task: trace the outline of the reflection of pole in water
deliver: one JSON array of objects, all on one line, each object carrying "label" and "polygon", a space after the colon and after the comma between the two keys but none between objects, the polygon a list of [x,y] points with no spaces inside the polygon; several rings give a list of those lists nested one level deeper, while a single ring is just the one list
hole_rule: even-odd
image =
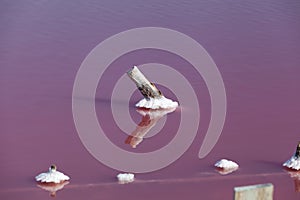
[{"label": "reflection of pole in water", "polygon": [[126,144],[130,144],[132,148],[136,148],[143,140],[144,136],[150,131],[163,116],[174,111],[177,108],[173,108],[171,109],[152,110],[150,109],[138,109],[137,112],[142,115],[142,119],[140,123],[137,125],[136,129],[132,132],[130,136],[129,135],[125,141]]},{"label": "reflection of pole in water", "polygon": [[129,144],[134,148],[143,141],[143,138],[157,122],[160,119],[151,119],[149,114],[145,114],[147,115],[143,116],[141,121],[136,128],[132,133],[126,140],[125,143],[128,144]]},{"label": "reflection of pole in water", "polygon": [[295,189],[296,192],[300,192],[300,180],[298,179],[294,179]]},{"label": "reflection of pole in water", "polygon": [[300,192],[300,172],[292,171],[288,171],[288,174],[289,172],[291,178],[293,178],[295,187],[295,191],[298,192]]}]

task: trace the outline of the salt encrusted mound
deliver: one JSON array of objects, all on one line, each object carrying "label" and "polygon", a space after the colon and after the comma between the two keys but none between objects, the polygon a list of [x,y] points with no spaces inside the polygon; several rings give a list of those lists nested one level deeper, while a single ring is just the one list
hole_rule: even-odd
[{"label": "salt encrusted mound", "polygon": [[236,163],[232,161],[225,159],[221,159],[221,160],[215,163],[215,167],[216,167],[223,169],[227,169],[225,170],[230,169],[235,169],[239,167],[240,166]]},{"label": "salt encrusted mound", "polygon": [[139,101],[136,105],[136,107],[146,108],[151,109],[163,109],[176,108],[178,106],[178,102],[168,99],[163,96],[159,98],[153,98],[147,99],[145,98]]},{"label": "salt encrusted mound", "polygon": [[296,170],[300,170],[300,157],[292,156],[291,159],[290,159],[283,164],[283,166],[287,167],[288,168]]},{"label": "salt encrusted mound", "polygon": [[121,183],[126,183],[133,182],[134,180],[134,174],[128,173],[121,173],[117,175],[118,181]]},{"label": "salt encrusted mound", "polygon": [[71,178],[66,175],[58,171],[56,171],[56,166],[51,166],[48,172],[42,173],[38,175],[35,177],[36,181],[44,183],[61,183],[61,182],[69,180]]}]

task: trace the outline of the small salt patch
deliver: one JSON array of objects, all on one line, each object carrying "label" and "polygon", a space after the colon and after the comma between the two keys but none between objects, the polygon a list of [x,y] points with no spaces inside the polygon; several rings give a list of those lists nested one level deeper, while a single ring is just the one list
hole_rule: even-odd
[{"label": "small salt patch", "polygon": [[70,179],[70,177],[56,170],[56,166],[54,165],[52,165],[49,169],[49,171],[44,173],[42,173],[38,175],[35,177],[36,181],[44,183],[60,183],[64,181],[66,181]]},{"label": "small salt patch", "polygon": [[145,98],[139,101],[136,105],[136,107],[152,109],[165,109],[174,108],[178,107],[178,102],[174,101],[171,100],[163,96],[159,98],[153,98],[147,99]]},{"label": "small salt patch", "polygon": [[300,170],[300,157],[292,156],[291,158],[284,163],[283,162],[283,166],[287,167],[288,168],[296,170]]},{"label": "small salt patch", "polygon": [[134,181],[134,174],[130,173],[121,173],[117,175],[118,181],[121,183],[129,183]]},{"label": "small salt patch", "polygon": [[240,166],[238,164],[232,161],[225,159],[221,159],[221,160],[215,163],[215,167],[217,167],[223,169],[236,169]]}]

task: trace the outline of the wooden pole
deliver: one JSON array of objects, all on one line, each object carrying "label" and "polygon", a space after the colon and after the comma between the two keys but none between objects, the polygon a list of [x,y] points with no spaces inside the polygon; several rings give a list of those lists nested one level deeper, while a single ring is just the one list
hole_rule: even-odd
[{"label": "wooden pole", "polygon": [[127,74],[131,79],[131,80],[135,82],[136,85],[142,94],[146,99],[155,98],[160,98],[163,96],[160,90],[157,89],[155,85],[148,80],[136,66],[135,66],[127,72]]},{"label": "wooden pole", "polygon": [[299,142],[296,150],[295,157],[298,158],[300,157],[300,142]]}]

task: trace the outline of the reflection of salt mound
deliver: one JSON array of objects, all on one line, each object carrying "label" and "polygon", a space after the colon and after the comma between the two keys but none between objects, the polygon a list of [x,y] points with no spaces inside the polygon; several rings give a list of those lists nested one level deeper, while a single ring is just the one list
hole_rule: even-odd
[{"label": "reflection of salt mound", "polygon": [[171,107],[173,108],[165,109],[157,109],[153,110],[149,109],[137,109],[136,111],[143,116],[149,115],[150,119],[155,119],[159,118],[159,119],[165,115],[171,113],[176,110],[176,107]]},{"label": "reflection of salt mound", "polygon": [[283,164],[283,166],[287,167],[288,168],[296,170],[300,170],[300,157],[294,156],[292,156],[291,159],[290,159]]},{"label": "reflection of salt mound", "polygon": [[44,173],[42,173],[38,175],[35,177],[36,181],[39,181],[43,183],[60,183],[62,182],[70,179],[69,177],[58,171],[56,171],[56,167],[57,166],[53,165],[49,168],[49,171]]},{"label": "reflection of salt mound", "polygon": [[159,97],[161,98],[151,98],[147,99],[145,98],[139,101],[136,105],[136,107],[146,108],[153,109],[163,109],[176,108],[178,106],[178,102],[168,99],[163,96]]},{"label": "reflection of salt mound", "polygon": [[119,183],[123,184],[125,183],[129,183],[134,181],[134,174],[128,173],[121,173],[117,175],[117,176]]},{"label": "reflection of salt mound", "polygon": [[291,178],[294,178],[299,180],[300,182],[300,172],[292,171],[288,171],[289,175],[290,173]]},{"label": "reflection of salt mound", "polygon": [[240,166],[238,164],[232,161],[225,159],[223,159],[221,160],[216,163],[215,162],[215,167],[222,168],[220,169],[229,170],[236,169]]},{"label": "reflection of salt mound", "polygon": [[231,173],[237,170],[238,168],[227,169],[219,168],[217,169],[219,170],[217,170],[219,174],[224,175],[230,174]]},{"label": "reflection of salt mound", "polygon": [[63,189],[65,185],[69,184],[69,182],[67,181],[64,182],[56,184],[46,183],[39,183],[37,186],[49,192],[50,192],[51,197],[52,196],[55,196],[57,191],[61,190]]}]

